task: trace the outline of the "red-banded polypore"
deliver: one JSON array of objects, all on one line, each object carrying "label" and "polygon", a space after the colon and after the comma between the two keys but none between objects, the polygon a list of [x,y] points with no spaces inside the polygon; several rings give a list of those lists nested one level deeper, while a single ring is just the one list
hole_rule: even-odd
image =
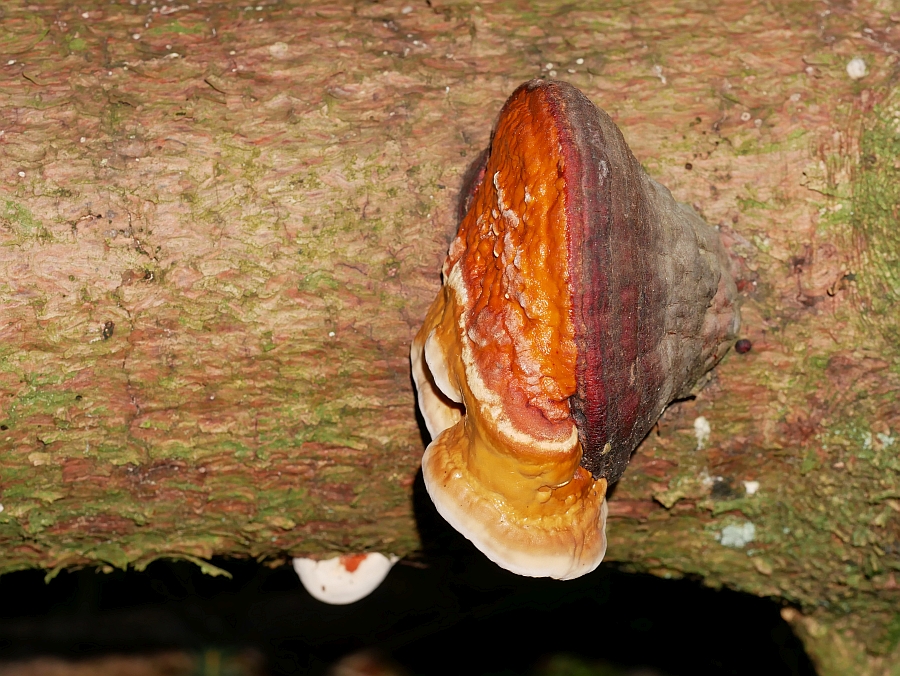
[{"label": "red-banded polypore", "polygon": [[502,108],[489,148],[465,196],[466,211],[443,267],[444,283],[411,347],[411,362],[420,407],[432,438],[422,462],[425,485],[439,513],[498,565],[521,575],[572,579],[595,569],[605,555],[606,488],[621,477],[632,453],[672,400],[689,395],[697,382],[726,352],[740,327],[735,288],[718,234],[691,207],[676,203],[669,191],[646,175],[612,120],[573,86],[561,82],[533,80],[519,87]]}]

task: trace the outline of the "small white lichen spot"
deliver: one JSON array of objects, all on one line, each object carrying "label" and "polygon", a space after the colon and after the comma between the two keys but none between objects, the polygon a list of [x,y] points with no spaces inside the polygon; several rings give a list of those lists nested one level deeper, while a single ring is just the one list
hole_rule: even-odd
[{"label": "small white lichen spot", "polygon": [[24,171],[19,171],[17,175],[21,178],[25,178],[26,174]]},{"label": "small white lichen spot", "polygon": [[708,441],[711,433],[711,427],[709,422],[704,416],[699,416],[694,421],[694,431],[697,442],[697,450],[702,450]]},{"label": "small white lichen spot", "polygon": [[879,433],[875,435],[881,444],[885,449],[889,448],[895,444],[896,438],[888,434]]},{"label": "small white lichen spot", "polygon": [[138,40],[141,38],[141,34],[139,33],[135,33],[131,35],[134,40]]},{"label": "small white lichen spot", "polygon": [[413,6],[405,6],[401,11],[402,14],[407,15],[405,14],[410,14],[413,10]]},{"label": "small white lichen spot", "polygon": [[749,112],[746,111],[742,113],[740,117],[741,121],[746,122],[750,120],[752,116]]},{"label": "small white lichen spot", "polygon": [[382,582],[398,559],[394,556],[388,557],[379,553],[346,555],[320,561],[307,558],[293,558],[293,566],[305,589],[317,600],[334,605],[344,605],[356,602],[372,593]]},{"label": "small white lichen spot", "polygon": [[284,59],[288,54],[288,44],[279,41],[269,46],[269,52],[272,57],[278,59]]},{"label": "small white lichen spot", "polygon": [[758,491],[761,484],[757,481],[743,481],[744,488],[747,495],[750,496],[755,495]]},{"label": "small white lichen spot", "polygon": [[577,65],[581,65],[584,63],[584,59],[583,58],[579,58],[575,60]]},{"label": "small white lichen spot", "polygon": [[719,542],[724,546],[738,548],[742,548],[755,539],[756,530],[754,524],[748,521],[743,524],[733,524],[723,528]]},{"label": "small white lichen spot", "polygon": [[863,78],[868,74],[866,63],[862,58],[856,57],[847,62],[846,71],[850,79],[857,80]]},{"label": "small white lichen spot", "polygon": [[0,505],[0,512],[1,514],[4,510],[4,507],[1,503]]}]

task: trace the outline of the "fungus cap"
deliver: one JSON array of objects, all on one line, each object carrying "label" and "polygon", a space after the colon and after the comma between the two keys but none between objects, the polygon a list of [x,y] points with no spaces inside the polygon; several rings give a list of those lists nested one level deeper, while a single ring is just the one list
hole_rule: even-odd
[{"label": "fungus cap", "polygon": [[534,80],[519,87],[502,108],[489,148],[463,197],[466,208],[443,268],[444,283],[411,347],[411,362],[420,408],[433,439],[422,460],[426,490],[445,519],[499,565],[519,574],[569,579],[592,571],[605,554],[606,488],[620,477],[633,451],[671,400],[688,395],[700,377],[725,354],[739,327],[735,288],[728,271],[728,261],[715,230],[643,172],[614,123],[575,88],[565,83]]},{"label": "fungus cap", "polygon": [[346,605],[358,601],[372,593],[384,580],[398,559],[394,557],[388,557],[380,553],[365,553],[353,555],[345,555],[323,560],[317,560],[309,558],[293,558],[293,566],[307,592],[319,601],[334,605]]}]

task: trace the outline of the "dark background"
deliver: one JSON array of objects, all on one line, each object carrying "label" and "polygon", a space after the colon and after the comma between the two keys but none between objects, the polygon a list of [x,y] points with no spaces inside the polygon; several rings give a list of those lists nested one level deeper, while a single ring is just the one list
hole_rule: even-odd
[{"label": "dark background", "polygon": [[[273,569],[252,561],[220,559],[213,562],[232,573],[233,579],[205,577],[193,563],[156,561],[143,572],[64,571],[47,585],[42,571],[26,571],[0,576],[0,661],[19,660],[44,655],[84,658],[109,653],[149,653],[172,649],[201,652],[211,647],[232,654],[249,651],[257,656],[261,671],[268,674],[324,674],[342,657],[361,650],[373,650],[411,674],[571,674],[636,673],[636,667],[651,667],[650,673],[674,675],[722,674],[815,675],[812,666],[774,602],[726,590],[711,590],[692,580],[669,580],[622,572],[607,562],[592,574],[571,582],[522,578],[499,569],[449,528],[439,530],[419,556],[399,562],[379,589],[363,601],[347,606],[327,606],[307,595],[289,564]],[[560,655],[577,667],[559,671]],[[606,667],[588,668],[602,660]]]}]

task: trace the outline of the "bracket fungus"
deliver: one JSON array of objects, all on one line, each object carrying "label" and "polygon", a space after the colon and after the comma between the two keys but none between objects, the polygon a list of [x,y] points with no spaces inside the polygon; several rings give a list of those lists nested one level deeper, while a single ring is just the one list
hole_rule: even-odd
[{"label": "bracket fungus", "polygon": [[605,554],[606,491],[623,473],[631,455],[671,401],[690,395],[698,380],[724,355],[736,336],[740,321],[728,260],[717,233],[691,207],[676,203],[669,191],[646,175],[611,119],[576,88],[564,82],[533,80],[518,87],[502,108],[489,146],[463,195],[464,213],[442,270],[444,283],[411,347],[411,364],[421,410],[432,438],[422,460],[424,483],[439,513],[498,565],[520,575],[572,579],[594,570]]},{"label": "bracket fungus", "polygon": [[356,602],[372,593],[384,580],[398,559],[393,556],[386,556],[380,553],[363,553],[335,557],[323,560],[302,557],[293,559],[293,566],[303,586],[311,596],[322,602],[334,605],[344,605]]}]

